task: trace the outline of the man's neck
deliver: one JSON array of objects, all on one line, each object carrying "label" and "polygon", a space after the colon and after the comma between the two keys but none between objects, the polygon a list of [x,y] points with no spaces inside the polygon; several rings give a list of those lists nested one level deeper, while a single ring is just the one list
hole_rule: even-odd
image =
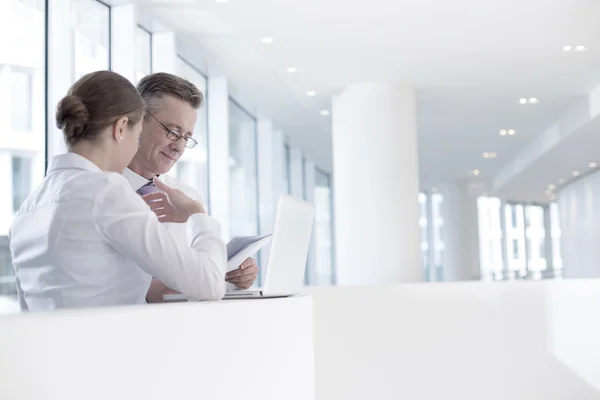
[{"label": "man's neck", "polygon": [[159,175],[154,172],[150,172],[149,170],[142,168],[139,164],[134,161],[133,161],[129,164],[128,168],[137,174],[145,178],[146,179],[150,180],[156,176],[158,176]]}]

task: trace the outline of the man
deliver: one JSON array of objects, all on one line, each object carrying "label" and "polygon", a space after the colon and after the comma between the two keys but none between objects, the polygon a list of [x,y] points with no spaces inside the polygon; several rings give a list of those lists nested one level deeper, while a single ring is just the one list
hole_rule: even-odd
[{"label": "man", "polygon": [[[144,77],[138,84],[137,88],[145,103],[147,108],[139,144],[139,150],[123,174],[134,190],[141,195],[153,190],[151,182],[153,177],[160,176],[161,181],[172,187],[181,191],[193,200],[202,201],[196,190],[166,175],[187,148],[192,148],[198,143],[192,136],[197,117],[197,111],[203,104],[203,95],[194,84],[174,75],[165,73],[156,73]],[[258,267],[254,259],[249,258],[239,268],[228,273],[226,277],[228,292],[236,288],[247,289],[252,285],[258,274]],[[150,286],[147,297],[147,302],[162,302],[163,294],[174,293],[161,282],[154,279]],[[183,241],[187,241],[186,232],[186,224],[166,223],[170,232]]]}]

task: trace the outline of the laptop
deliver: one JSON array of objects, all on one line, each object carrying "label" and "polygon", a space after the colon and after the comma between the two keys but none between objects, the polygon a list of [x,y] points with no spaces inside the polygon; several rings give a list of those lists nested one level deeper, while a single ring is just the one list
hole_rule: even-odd
[{"label": "laptop", "polygon": [[[264,279],[264,286],[259,289],[240,290],[226,293],[225,299],[265,298],[288,297],[297,294],[301,291],[303,283],[314,218],[314,206],[307,202],[288,195],[281,194],[279,200],[271,242],[268,263]],[[164,296],[164,301],[186,301],[182,294]]]}]

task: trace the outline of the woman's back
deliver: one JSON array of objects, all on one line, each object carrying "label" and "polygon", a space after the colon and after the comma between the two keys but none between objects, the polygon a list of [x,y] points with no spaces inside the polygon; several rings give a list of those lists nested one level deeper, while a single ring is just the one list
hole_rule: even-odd
[{"label": "woman's back", "polygon": [[[11,228],[11,246],[21,304],[33,311],[67,307],[114,305],[144,303],[151,276],[140,268],[136,268],[103,237],[95,221],[97,213],[110,212],[112,204],[97,204],[98,196],[110,186],[122,186],[125,197],[122,201],[137,202],[143,211],[147,206],[133,194],[126,196],[131,191],[125,179],[118,174],[104,172],[88,160],[76,154],[69,153],[53,159],[43,183],[30,195],[17,214]],[[89,257],[94,254],[98,257]]]}]

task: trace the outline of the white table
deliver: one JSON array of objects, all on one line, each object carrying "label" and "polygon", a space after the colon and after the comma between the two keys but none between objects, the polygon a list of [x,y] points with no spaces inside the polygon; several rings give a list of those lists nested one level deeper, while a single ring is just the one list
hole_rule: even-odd
[{"label": "white table", "polygon": [[179,303],[96,309],[88,309],[0,316],[0,398],[14,400],[89,400],[124,399],[128,400],[211,399],[309,400],[314,398],[313,311],[310,295],[289,298],[193,303]]}]

